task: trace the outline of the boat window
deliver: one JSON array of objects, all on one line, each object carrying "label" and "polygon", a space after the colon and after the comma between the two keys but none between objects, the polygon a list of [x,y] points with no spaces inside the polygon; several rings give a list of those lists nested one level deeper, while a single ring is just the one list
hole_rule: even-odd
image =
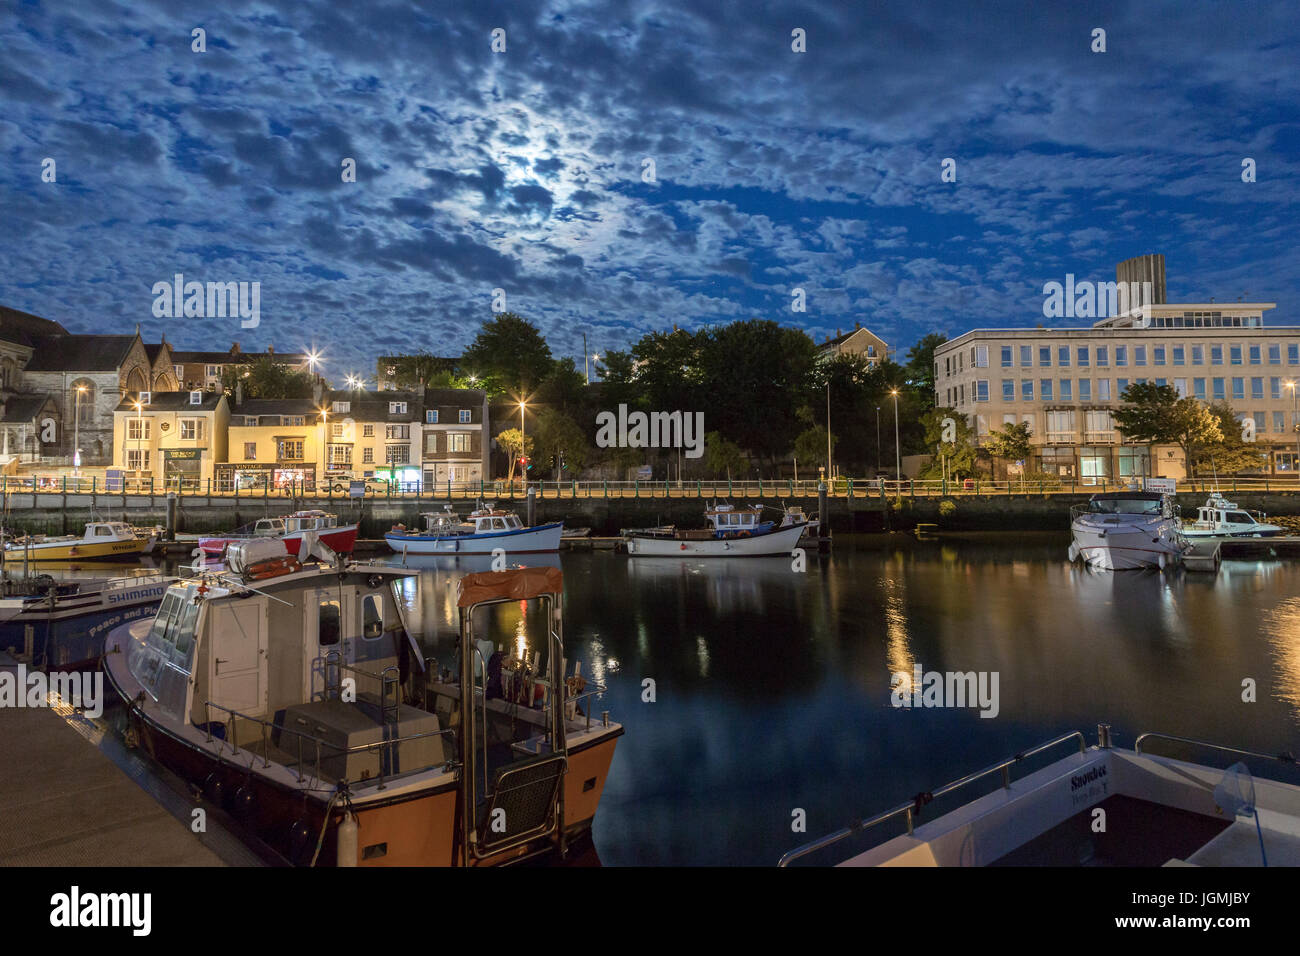
[{"label": "boat window", "polygon": [[190,657],[199,609],[199,604],[192,602],[187,602],[180,617],[180,622],[175,632],[175,648],[172,655],[174,663],[188,673],[190,668]]},{"label": "boat window", "polygon": [[1112,514],[1161,514],[1161,501],[1157,499],[1099,499],[1090,502],[1090,510],[1097,513]]},{"label": "boat window", "polygon": [[363,637],[367,639],[377,639],[383,634],[382,600],[379,594],[370,594],[365,596],[363,604]]},{"label": "boat window", "polygon": [[494,518],[492,526],[495,529],[505,529],[506,527],[504,520],[500,518]]},{"label": "boat window", "polygon": [[170,592],[165,595],[153,623],[149,638],[149,644],[156,646],[162,646],[169,641],[168,633],[181,613],[183,600],[178,594]]},{"label": "boat window", "polygon": [[324,647],[339,644],[340,634],[340,606],[338,600],[323,600],[319,602],[318,613],[318,645]]},{"label": "boat window", "polygon": [[95,536],[112,536],[113,533],[111,528],[106,526],[97,526],[95,529]]},{"label": "boat window", "polygon": [[1250,515],[1243,512],[1229,512],[1226,516],[1227,523],[1253,524],[1254,522]]}]

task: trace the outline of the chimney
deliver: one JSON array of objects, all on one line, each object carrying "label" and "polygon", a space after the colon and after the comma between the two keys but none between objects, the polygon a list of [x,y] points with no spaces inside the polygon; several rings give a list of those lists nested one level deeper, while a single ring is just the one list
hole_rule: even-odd
[{"label": "chimney", "polygon": [[860,329],[861,325],[860,321],[855,320],[854,329],[855,330]]},{"label": "chimney", "polygon": [[836,338],[839,338],[842,334],[842,330],[838,327],[836,330]]},{"label": "chimney", "polygon": [[236,340],[232,345],[230,352],[230,356],[238,356],[242,354],[239,343]]},{"label": "chimney", "polygon": [[273,344],[272,346],[268,346],[267,353],[269,355],[274,355],[274,349]]}]

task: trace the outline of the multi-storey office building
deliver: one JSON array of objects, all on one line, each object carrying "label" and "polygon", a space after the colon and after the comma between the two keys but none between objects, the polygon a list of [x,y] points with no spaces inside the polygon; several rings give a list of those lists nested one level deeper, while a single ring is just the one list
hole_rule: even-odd
[{"label": "multi-storey office building", "polygon": [[1297,428],[1300,424],[1300,327],[1268,327],[1263,318],[1275,303],[1147,304],[1142,315],[1106,318],[1087,329],[979,329],[963,334],[936,349],[936,403],[965,413],[980,440],[1005,423],[1027,422],[1032,430],[1033,456],[1028,468],[1083,481],[1145,475],[1183,478],[1188,472],[1180,448],[1129,443],[1117,429],[1112,415],[1129,383],[1154,382],[1205,402],[1227,401],[1240,418],[1253,418],[1257,442],[1268,455],[1267,472],[1290,474],[1297,470]]}]

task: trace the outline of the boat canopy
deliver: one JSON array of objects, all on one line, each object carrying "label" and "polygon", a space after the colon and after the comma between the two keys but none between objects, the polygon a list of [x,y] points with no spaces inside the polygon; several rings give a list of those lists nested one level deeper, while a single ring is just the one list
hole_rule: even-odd
[{"label": "boat canopy", "polygon": [[502,599],[526,600],[550,593],[563,593],[563,575],[558,567],[527,567],[503,571],[470,573],[459,581],[457,606],[463,608],[482,602]]}]

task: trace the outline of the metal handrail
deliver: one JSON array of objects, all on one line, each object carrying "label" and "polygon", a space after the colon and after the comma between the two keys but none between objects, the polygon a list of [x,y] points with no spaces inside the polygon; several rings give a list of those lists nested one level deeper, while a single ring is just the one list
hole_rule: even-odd
[{"label": "metal handrail", "polygon": [[[269,751],[269,732],[277,728],[282,734],[288,733],[298,737],[298,760],[295,767],[300,783],[304,782],[302,770],[302,742],[304,738],[315,744],[315,771],[312,779],[321,780],[320,766],[322,746],[340,755],[350,755],[388,747],[409,741],[455,733],[458,729],[453,727],[431,732],[425,732],[344,748],[316,736],[228,708],[210,701],[204,701],[207,742],[211,743],[214,739],[211,728],[212,723],[210,709],[215,708],[228,714],[233,718],[243,719],[260,725],[262,729],[263,769],[270,768]],[[380,790],[386,788],[384,763],[381,758],[378,780]],[[232,753],[238,756],[240,749],[236,739],[230,739]],[[431,764],[418,770],[430,769],[436,765]],[[253,749],[245,745],[244,749],[256,754]],[[228,741],[222,738],[222,745]],[[219,746],[218,755],[222,752]]]},{"label": "metal handrail", "polygon": [[1279,754],[1266,754],[1184,737],[1156,732],[1148,732],[1138,735],[1134,745],[1134,750],[1137,754],[1142,755],[1142,742],[1148,738],[1155,738],[1188,744],[1222,752],[1276,761],[1281,763],[1295,765],[1299,763],[1294,755],[1286,752]]},{"label": "metal handrail", "polygon": [[1019,762],[1067,741],[1077,738],[1080,754],[1085,753],[1087,748],[1086,739],[1081,731],[1074,731],[1033,747],[1010,758],[946,784],[934,791],[919,795],[910,802],[904,803],[864,821],[858,820],[839,830],[789,851],[781,857],[777,867],[786,867],[795,860],[839,842],[849,837],[900,815],[905,815],[908,835],[913,834],[914,824],[913,815],[923,803],[951,792],[992,774],[1001,772],[1003,789],[1009,789],[1011,785],[1009,768]]}]

